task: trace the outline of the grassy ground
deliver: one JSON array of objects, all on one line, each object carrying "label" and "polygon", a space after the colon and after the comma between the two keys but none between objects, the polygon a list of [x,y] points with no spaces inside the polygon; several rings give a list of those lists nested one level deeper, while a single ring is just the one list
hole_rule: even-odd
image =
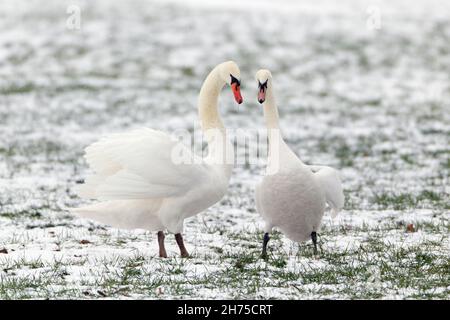
[{"label": "grassy ground", "polygon": [[[445,15],[449,8],[445,1],[391,2],[381,0],[381,30],[366,28],[366,1],[345,1],[338,6],[324,0],[310,6],[272,6],[267,2],[208,5],[132,1],[120,4],[109,1],[83,2],[81,30],[66,29],[66,3],[52,0],[45,8],[34,1],[2,1],[0,8],[0,120],[0,299],[35,298],[233,298],[450,299],[449,172],[450,105],[449,58],[450,23]],[[263,163],[236,165],[227,197],[206,212],[186,221],[184,234],[191,259],[180,259],[173,236],[167,235],[168,259],[157,258],[156,236],[142,230],[124,231],[72,217],[66,209],[85,203],[74,194],[73,187],[89,174],[82,158],[83,148],[105,133],[119,132],[144,125],[166,131],[199,129],[195,101],[203,78],[213,65],[232,58],[242,67],[244,105],[236,109],[229,91],[222,94],[221,111],[226,125],[231,128],[262,129],[262,110],[256,102],[256,84],[252,77],[258,68],[267,67],[273,72],[283,131],[289,145],[306,163],[330,165],[341,170],[346,194],[345,209],[335,221],[326,215],[320,237],[320,254],[314,258],[311,243],[295,244],[276,232],[272,238],[267,262],[259,259],[263,225],[253,202],[253,190],[262,173]],[[238,144],[238,156],[246,151]]]}]

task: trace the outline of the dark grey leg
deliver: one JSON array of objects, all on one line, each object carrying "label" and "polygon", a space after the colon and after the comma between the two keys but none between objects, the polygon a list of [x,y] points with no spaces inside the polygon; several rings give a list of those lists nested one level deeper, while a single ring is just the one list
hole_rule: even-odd
[{"label": "dark grey leg", "polygon": [[270,233],[266,233],[264,234],[263,243],[263,247],[261,256],[263,259],[267,259],[267,245],[270,239],[269,234]]},{"label": "dark grey leg", "polygon": [[181,256],[184,257],[189,257],[189,254],[186,248],[185,249],[183,238],[181,234],[179,233],[177,234],[175,234],[175,238],[180,250]]},{"label": "dark grey leg", "polygon": [[317,234],[314,230],[311,234],[311,239],[313,243],[314,247],[314,255],[317,255]]},{"label": "dark grey leg", "polygon": [[164,242],[165,236],[163,231],[159,231],[157,234],[158,238],[159,250],[159,256],[163,258],[167,258],[167,254],[165,249]]}]

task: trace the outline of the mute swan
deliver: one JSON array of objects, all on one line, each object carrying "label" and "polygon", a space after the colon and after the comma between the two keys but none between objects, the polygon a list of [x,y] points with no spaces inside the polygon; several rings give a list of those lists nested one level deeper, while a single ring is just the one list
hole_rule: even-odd
[{"label": "mute swan", "polygon": [[303,163],[286,144],[280,133],[278,112],[275,102],[272,85],[272,76],[269,70],[259,70],[255,76],[258,83],[258,100],[263,106],[266,125],[268,129],[269,152],[266,173],[262,181],[256,188],[255,197],[257,209],[265,221],[262,257],[267,258],[267,244],[270,238],[269,234],[274,226],[278,228],[290,239],[299,242],[311,239],[314,245],[314,253],[317,254],[317,234],[319,230],[326,203],[331,207],[333,218],[344,205],[344,197],[341,183],[338,172],[330,167],[322,166],[309,166]]},{"label": "mute swan", "polygon": [[[194,154],[184,145],[163,132],[145,128],[122,134],[110,135],[92,144],[85,149],[85,157],[90,167],[95,171],[76,191],[85,198],[102,200],[101,202],[72,210],[77,216],[92,219],[115,227],[129,229],[140,228],[152,231],[157,231],[160,257],[168,257],[164,245],[164,230],[174,233],[182,257],[188,256],[181,233],[184,219],[203,211],[220,200],[227,190],[233,164],[229,159],[234,159],[233,147],[226,137],[225,128],[220,118],[217,105],[220,92],[227,83],[231,86],[236,102],[240,104],[243,100],[240,91],[240,70],[232,60],[218,65],[209,73],[202,86],[199,94],[198,107],[202,129],[208,143],[208,155],[204,160]],[[183,155],[183,159],[191,159],[188,163],[180,161],[175,157],[180,151]]]}]

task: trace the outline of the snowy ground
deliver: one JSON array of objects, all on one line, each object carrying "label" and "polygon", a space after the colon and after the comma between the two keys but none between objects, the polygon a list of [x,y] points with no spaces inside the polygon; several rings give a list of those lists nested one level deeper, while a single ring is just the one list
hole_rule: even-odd
[{"label": "snowy ground", "polygon": [[[308,4],[291,1],[175,1],[44,1],[0,1],[0,215],[0,299],[23,298],[285,298],[292,299],[315,298],[450,298],[449,182],[450,98],[450,3],[446,1],[312,1]],[[262,109],[256,102],[256,85],[252,76],[260,66],[273,70],[284,134],[290,146],[308,163],[332,165],[342,171],[346,194],[346,208],[334,222],[327,215],[320,238],[320,255],[313,258],[311,243],[296,245],[277,233],[270,243],[270,259],[266,262],[259,259],[262,222],[255,210],[252,187],[260,178],[262,165],[236,165],[227,197],[206,212],[185,222],[185,239],[193,258],[181,260],[173,237],[167,236],[170,259],[158,259],[155,235],[141,230],[127,232],[72,217],[65,208],[83,204],[73,191],[74,185],[89,173],[82,157],[83,148],[105,133],[118,132],[145,125],[159,130],[198,129],[196,98],[201,82],[212,66],[232,58],[242,67],[244,104],[237,109],[228,90],[222,94],[221,111],[228,128],[263,128]],[[69,30],[66,26],[68,4],[81,5],[81,30]],[[374,6],[381,12],[380,30],[365,23]],[[407,233],[409,223],[415,227]]]}]

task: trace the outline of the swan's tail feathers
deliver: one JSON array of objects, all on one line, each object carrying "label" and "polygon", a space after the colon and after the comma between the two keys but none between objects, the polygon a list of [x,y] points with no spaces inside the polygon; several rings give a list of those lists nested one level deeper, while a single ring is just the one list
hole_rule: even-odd
[{"label": "swan's tail feathers", "polygon": [[102,223],[110,225],[114,225],[115,223],[119,222],[120,218],[120,213],[114,206],[113,201],[109,202],[103,202],[72,209],[70,210],[72,214],[78,217],[93,220]]},{"label": "swan's tail feathers", "polygon": [[71,213],[78,217],[93,220],[113,227],[125,229],[163,230],[165,228],[162,225],[157,213],[161,206],[162,200],[118,200],[101,202],[77,208],[71,209]]},{"label": "swan's tail feathers", "polygon": [[326,202],[331,208],[331,215],[334,219],[340,211],[344,206],[345,200],[342,184],[338,171],[330,167],[322,166],[311,166],[313,171],[325,193]]},{"label": "swan's tail feathers", "polygon": [[82,198],[89,199],[93,199],[97,198],[97,194],[96,190],[101,183],[105,180],[105,177],[103,177],[99,175],[91,175],[93,176],[89,176],[83,184],[76,185],[74,189],[77,194]]},{"label": "swan's tail feathers", "polygon": [[329,185],[328,186],[328,190],[326,190],[326,201],[331,210],[330,214],[333,219],[337,216],[344,206],[345,199],[344,194],[342,188],[342,186],[339,180],[339,184],[337,184],[333,187]]},{"label": "swan's tail feathers", "polygon": [[95,189],[94,189],[90,186],[86,184],[81,184],[74,187],[74,189],[75,193],[82,198],[87,199],[91,199],[95,198]]}]

